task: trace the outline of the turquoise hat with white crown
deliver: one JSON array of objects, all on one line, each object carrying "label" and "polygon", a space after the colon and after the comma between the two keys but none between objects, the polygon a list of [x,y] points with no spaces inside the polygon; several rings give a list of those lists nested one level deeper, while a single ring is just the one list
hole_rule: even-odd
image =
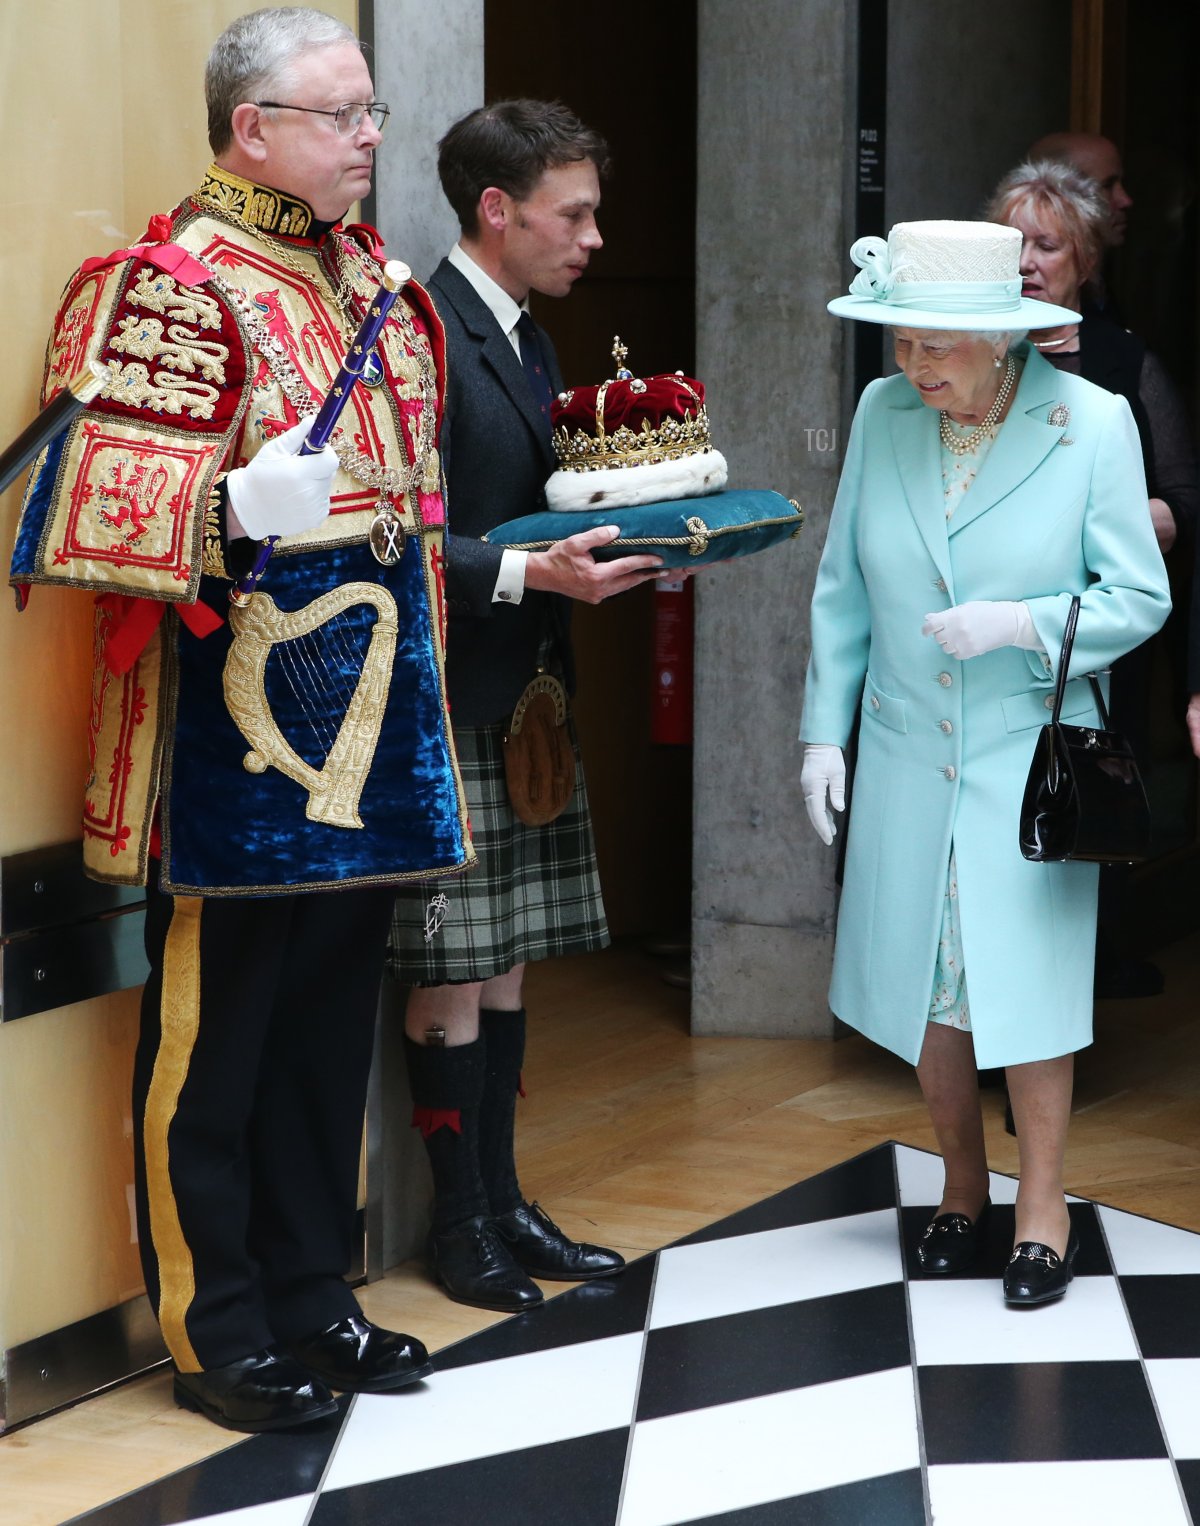
[{"label": "turquoise hat with white crown", "polygon": [[1080,320],[1078,311],[1021,296],[1020,260],[1023,237],[1017,228],[981,221],[926,220],[895,224],[886,241],[874,235],[858,239],[849,253],[859,271],[846,295],[830,301],[827,309],[836,316],[899,327],[954,331],[1011,331],[1049,328]]}]

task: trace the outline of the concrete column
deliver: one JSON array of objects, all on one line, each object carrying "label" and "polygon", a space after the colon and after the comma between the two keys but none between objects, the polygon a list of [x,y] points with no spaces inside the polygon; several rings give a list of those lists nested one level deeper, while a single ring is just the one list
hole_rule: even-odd
[{"label": "concrete column", "polygon": [[848,327],[827,316],[825,303],[848,286],[852,238],[907,218],[976,217],[989,190],[1037,134],[1065,124],[1070,70],[1070,6],[1018,0],[1006,7],[958,7],[951,27],[941,0],[909,0],[888,7],[887,193],[876,226],[853,228],[857,8],[808,0],[699,0],[697,355],[717,444],[728,457],[733,484],[776,488],[803,504],[807,526],[793,545],[698,577],[693,929],[693,1032],[755,1035],[825,1035],[834,1031],[826,1000],[836,907],[835,852],[822,846],[806,821],[798,783],[801,753],[796,739],[809,646],[808,605],[841,464],[851,409]]},{"label": "concrete column", "polygon": [[807,526],[788,547],[700,574],[697,584],[692,1032],[769,1036],[830,1035],[834,1028],[827,1001],[836,897],[834,851],[823,846],[808,827],[800,794],[798,728],[809,647],[808,606],[841,461],[844,332],[824,304],[846,286],[846,178],[854,79],[848,68],[855,9],[811,0],[759,0],[751,9],[729,0],[700,0],[697,286],[697,365],[708,392],[715,442],[729,460],[731,484],[778,489],[804,507]]},{"label": "concrete column", "polygon": [[[437,177],[437,142],[452,122],[484,101],[484,0],[375,0],[373,11],[374,54],[371,60],[377,96],[390,104],[392,114],[383,145],[377,155],[375,217],[390,255],[405,261],[424,283],[458,236],[457,221],[443,195]],[[379,1116],[378,1152],[372,1166],[383,1178],[371,1186],[369,1197],[378,1191],[382,1202],[380,1261],[385,1268],[421,1253],[430,1218],[432,1187],[422,1137],[409,1127],[412,1106],[403,1055],[403,993],[385,976],[380,1005],[381,1035],[376,1054]]]},{"label": "concrete column", "polygon": [[425,281],[458,236],[458,225],[437,180],[437,142],[455,120],[484,101],[484,0],[439,0],[436,6],[424,0],[374,0],[374,76],[377,96],[390,104],[392,113],[384,142],[377,156],[375,215],[391,256],[406,261],[419,281]]}]

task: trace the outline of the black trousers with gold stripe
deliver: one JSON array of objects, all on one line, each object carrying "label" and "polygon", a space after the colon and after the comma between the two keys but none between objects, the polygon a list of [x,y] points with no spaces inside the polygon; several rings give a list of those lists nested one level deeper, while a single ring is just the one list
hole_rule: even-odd
[{"label": "black trousers with gold stripe", "polygon": [[149,889],[145,940],[151,971],[143,996],[141,1032],[133,1077],[139,1240],[147,1288],[171,1356],[182,1371],[221,1366],[272,1344],[312,1333],[358,1310],[344,1277],[351,1261],[362,1126],[383,957],[394,891],[377,889],[246,898],[175,897]]}]

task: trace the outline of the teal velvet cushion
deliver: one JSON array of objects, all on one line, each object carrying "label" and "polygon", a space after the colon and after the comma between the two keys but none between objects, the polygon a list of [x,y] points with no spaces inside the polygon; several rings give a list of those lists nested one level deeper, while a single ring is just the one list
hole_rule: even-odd
[{"label": "teal velvet cushion", "polygon": [[643,552],[659,554],[667,567],[692,567],[758,552],[787,541],[798,534],[804,518],[799,506],[775,492],[763,490],[728,490],[701,497],[677,499],[614,510],[546,511],[501,523],[482,538],[489,543],[525,550],[543,550],[554,542],[602,525],[618,525],[620,538],[593,554],[601,561]]}]

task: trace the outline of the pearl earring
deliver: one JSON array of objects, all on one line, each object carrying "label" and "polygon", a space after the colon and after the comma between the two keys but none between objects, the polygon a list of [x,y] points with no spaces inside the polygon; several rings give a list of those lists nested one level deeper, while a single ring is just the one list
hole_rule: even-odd
[{"label": "pearl earring", "polygon": [[1002,363],[1000,357],[996,356],[994,359],[994,367],[998,369],[1000,368]]}]

